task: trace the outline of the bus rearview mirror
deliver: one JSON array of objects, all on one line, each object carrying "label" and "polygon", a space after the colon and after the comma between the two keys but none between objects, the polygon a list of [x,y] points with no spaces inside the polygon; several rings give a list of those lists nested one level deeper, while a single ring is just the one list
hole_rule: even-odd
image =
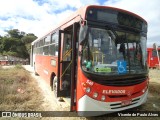
[{"label": "bus rearview mirror", "polygon": [[80,45],[83,45],[87,37],[88,31],[88,26],[84,25],[86,26],[82,26],[80,27],[79,36],[79,41]]}]

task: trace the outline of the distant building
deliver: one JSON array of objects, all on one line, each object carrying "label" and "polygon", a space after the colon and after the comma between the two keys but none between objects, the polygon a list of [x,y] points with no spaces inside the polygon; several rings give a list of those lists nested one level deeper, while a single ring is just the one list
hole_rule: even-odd
[{"label": "distant building", "polygon": [[3,65],[1,66],[6,65],[13,65],[20,64],[24,65],[29,64],[29,60],[27,59],[20,58],[12,56],[6,56],[0,55],[0,65]]}]

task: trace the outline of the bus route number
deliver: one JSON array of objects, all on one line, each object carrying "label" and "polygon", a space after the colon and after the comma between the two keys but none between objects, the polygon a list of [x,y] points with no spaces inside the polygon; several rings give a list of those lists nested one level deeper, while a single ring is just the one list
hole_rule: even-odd
[{"label": "bus route number", "polygon": [[91,86],[93,86],[93,82],[89,80],[88,79],[86,83],[90,85]]}]

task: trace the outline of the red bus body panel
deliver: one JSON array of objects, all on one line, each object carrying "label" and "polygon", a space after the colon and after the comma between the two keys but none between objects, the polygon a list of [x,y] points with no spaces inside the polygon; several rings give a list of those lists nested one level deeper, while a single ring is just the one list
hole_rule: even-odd
[{"label": "red bus body panel", "polygon": [[[157,56],[153,56],[152,51],[154,50],[154,48],[147,48],[147,53],[149,54],[147,55],[147,63],[148,63],[148,66],[149,68],[156,68],[158,66],[159,63],[158,63],[158,57]],[[160,51],[160,48],[158,48],[158,51]],[[160,53],[160,52],[159,53]],[[157,54],[157,53],[156,54]]]},{"label": "red bus body panel", "polygon": [[[52,74],[57,74],[58,61],[57,63],[58,58],[56,57],[50,56],[36,55],[35,61],[39,64],[35,64],[35,71],[39,74],[40,74],[43,79],[49,84],[50,84],[50,79],[51,81]],[[56,63],[56,65],[55,66],[51,65],[51,61],[55,61]]]}]

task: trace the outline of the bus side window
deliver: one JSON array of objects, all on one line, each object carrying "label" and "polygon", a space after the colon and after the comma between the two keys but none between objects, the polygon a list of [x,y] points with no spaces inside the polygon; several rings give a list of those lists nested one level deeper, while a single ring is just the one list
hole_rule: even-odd
[{"label": "bus side window", "polygon": [[55,56],[58,56],[58,44],[55,44]]},{"label": "bus side window", "polygon": [[51,43],[58,43],[58,32],[56,32],[52,34],[51,37]]},{"label": "bus side window", "polygon": [[49,50],[50,55],[54,56],[55,54],[55,44],[51,44],[53,45],[50,45]]},{"label": "bus side window", "polygon": [[58,31],[57,31],[52,34],[51,35],[51,44],[49,50],[50,55],[57,56],[58,56]]},{"label": "bus side window", "polygon": [[44,46],[43,49],[43,55],[49,55],[49,46]]},{"label": "bus side window", "polygon": [[158,51],[154,50],[152,52],[152,57],[157,57],[157,52]]}]

